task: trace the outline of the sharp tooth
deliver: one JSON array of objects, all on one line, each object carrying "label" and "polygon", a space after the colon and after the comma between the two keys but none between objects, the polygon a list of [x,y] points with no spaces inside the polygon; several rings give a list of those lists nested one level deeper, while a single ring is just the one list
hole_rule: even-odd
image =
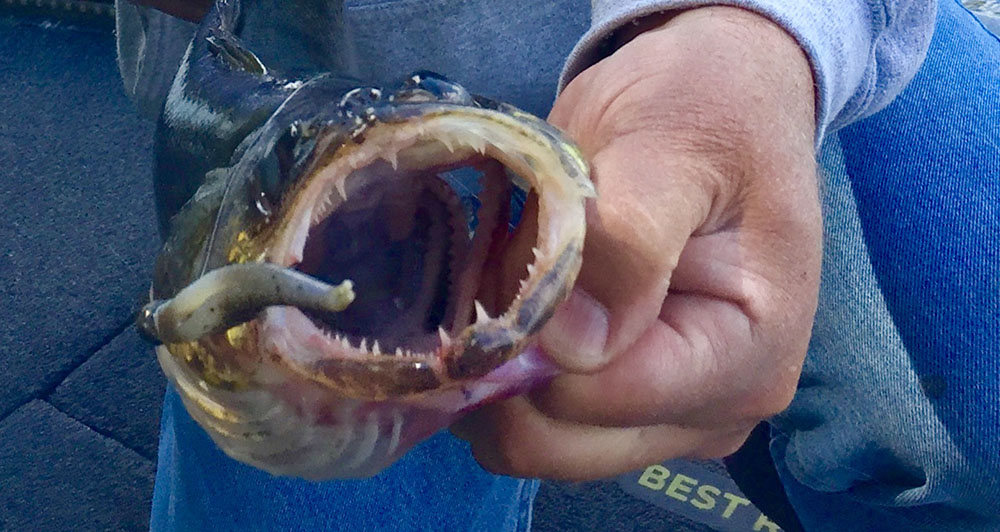
[{"label": "sharp tooth", "polygon": [[342,199],[346,201],[347,199],[346,185],[344,179],[339,179],[335,181],[335,186]]},{"label": "sharp tooth", "polygon": [[398,357],[404,356],[401,348],[399,347],[397,347],[395,351],[395,355]]},{"label": "sharp tooth", "polygon": [[454,148],[453,139],[447,136],[448,135],[444,135],[438,140],[445,145],[449,152],[454,153],[455,149]]},{"label": "sharp tooth", "polygon": [[351,346],[349,342],[346,337],[341,337],[340,340],[343,349],[347,350],[351,349]]},{"label": "sharp tooth", "polygon": [[525,290],[526,286],[526,280],[523,279],[519,281],[519,292],[523,292]]},{"label": "sharp tooth", "polygon": [[441,347],[446,347],[450,345],[451,341],[450,337],[446,331],[440,326],[438,329],[439,336],[441,343]]},{"label": "sharp tooth", "polygon": [[379,344],[377,340],[375,340],[373,344],[372,349],[373,354],[378,356],[382,354],[380,348]]},{"label": "sharp tooth", "polygon": [[536,269],[534,265],[535,264],[527,264],[527,269],[529,276],[533,276],[535,273]]},{"label": "sharp tooth", "polygon": [[536,261],[540,258],[541,254],[540,250],[536,247],[532,247],[532,252],[534,256]]},{"label": "sharp tooth", "polygon": [[489,321],[490,317],[482,304],[477,300],[474,302],[476,314],[476,323],[482,322]]},{"label": "sharp tooth", "polygon": [[481,154],[485,154],[486,148],[486,143],[484,139],[478,137],[474,137],[468,140],[468,145],[472,148],[477,152]]},{"label": "sharp tooth", "polygon": [[392,167],[394,171],[398,169],[398,158],[396,152],[392,152],[384,155],[383,156],[384,159],[389,162]]},{"label": "sharp tooth", "polygon": [[367,343],[367,339],[365,338],[363,339],[362,339],[359,347],[362,352],[368,352]]}]

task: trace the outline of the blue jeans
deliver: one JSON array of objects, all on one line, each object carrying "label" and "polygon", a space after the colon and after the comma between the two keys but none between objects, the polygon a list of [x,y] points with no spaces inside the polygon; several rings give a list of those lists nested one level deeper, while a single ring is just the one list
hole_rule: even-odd
[{"label": "blue jeans", "polygon": [[876,530],[1000,531],[1000,174],[1000,42],[953,0],[941,1],[935,35],[926,62],[912,83],[886,110],[829,136],[822,153],[825,241],[820,303],[808,356],[797,395],[788,411],[775,419],[771,451],[790,500],[808,531]]},{"label": "blue jeans", "polygon": [[447,433],[441,433],[418,446],[397,463],[379,475],[370,479],[316,483],[299,479],[277,477],[234,461],[223,454],[187,414],[176,392],[169,388],[164,406],[157,475],[153,499],[151,530],[212,531],[311,531],[334,530],[423,531],[524,531],[530,528],[531,506],[537,487],[537,481],[490,475],[475,463],[466,445]]}]

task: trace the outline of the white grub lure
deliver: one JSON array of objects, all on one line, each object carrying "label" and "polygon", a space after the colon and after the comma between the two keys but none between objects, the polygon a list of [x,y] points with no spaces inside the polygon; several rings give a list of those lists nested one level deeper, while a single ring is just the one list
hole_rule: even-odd
[{"label": "white grub lure", "polygon": [[[264,66],[238,39],[239,1],[218,1],[201,24],[177,73],[157,129],[155,189],[162,231],[167,235],[154,272],[151,301],[138,316],[139,330],[156,343],[159,362],[192,416],[230,456],[273,473],[315,479],[367,477],[378,473],[416,444],[481,404],[523,392],[552,375],[554,370],[533,344],[533,337],[568,294],[579,272],[585,229],[584,202],[594,194],[585,161],[574,145],[543,121],[508,105],[468,94],[461,86],[429,73],[416,73],[394,87],[375,88],[328,74],[290,80]],[[480,201],[475,223],[445,177],[459,169],[479,175]],[[518,188],[528,195],[524,218],[511,230],[511,196]]]}]

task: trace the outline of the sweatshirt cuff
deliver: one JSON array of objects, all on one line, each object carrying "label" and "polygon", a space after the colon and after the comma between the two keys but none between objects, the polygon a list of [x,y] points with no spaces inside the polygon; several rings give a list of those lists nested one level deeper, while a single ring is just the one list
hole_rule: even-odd
[{"label": "sweatshirt cuff", "polygon": [[784,29],[797,41],[808,57],[816,86],[816,146],[820,144],[827,129],[839,127],[860,116],[868,106],[867,95],[870,91],[860,91],[870,53],[873,31],[872,13],[868,2],[841,2],[834,11],[827,2],[790,2],[786,0],[716,0],[709,2],[702,0],[680,0],[595,2],[591,27],[571,52],[560,78],[559,90],[582,71],[604,58],[610,52],[606,44],[619,28],[644,17],[672,10],[708,6],[729,6],[742,8],[766,17]]}]

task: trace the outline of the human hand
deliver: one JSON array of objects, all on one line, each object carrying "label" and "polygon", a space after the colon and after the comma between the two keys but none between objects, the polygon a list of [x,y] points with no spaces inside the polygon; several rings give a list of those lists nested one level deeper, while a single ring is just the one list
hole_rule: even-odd
[{"label": "human hand", "polygon": [[574,293],[539,334],[542,348],[567,372],[534,393],[483,408],[464,419],[452,429],[471,443],[474,455],[489,470],[510,475],[580,480],[610,476],[674,457],[717,457],[735,452],[758,421],[783,410],[792,399],[806,350],[817,299],[821,253],[821,225],[814,150],[814,89],[809,63],[796,42],[780,28],[760,16],[736,8],[708,7],[681,12],[638,36],[573,80],[557,100],[549,119],[577,140],[591,162],[598,198],[588,206],[588,231],[582,270]]}]

